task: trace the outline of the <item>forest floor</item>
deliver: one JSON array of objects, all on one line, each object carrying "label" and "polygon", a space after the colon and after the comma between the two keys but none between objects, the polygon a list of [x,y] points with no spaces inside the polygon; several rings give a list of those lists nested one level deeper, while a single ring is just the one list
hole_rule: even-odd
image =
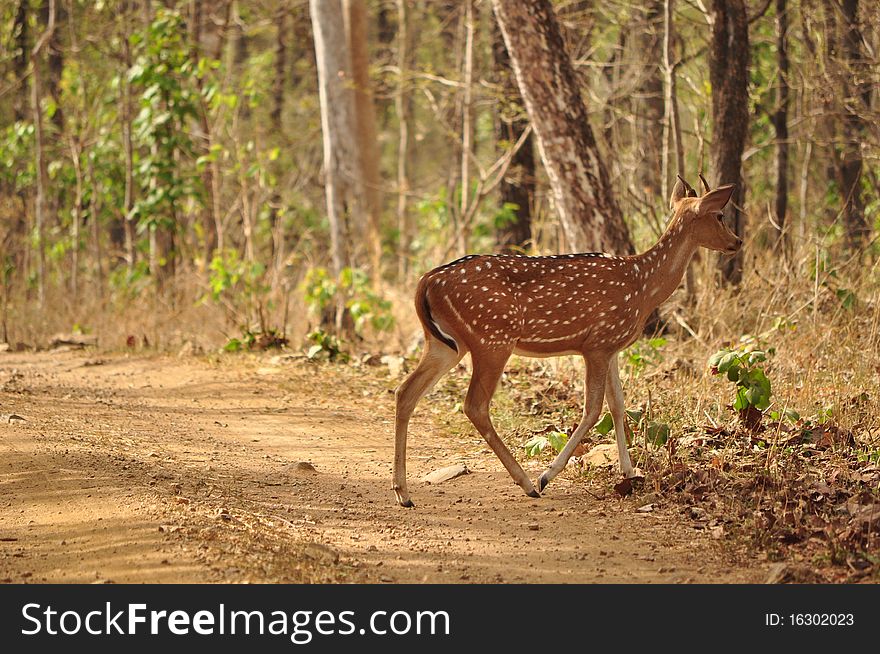
[{"label": "forest floor", "polygon": [[[525,498],[475,432],[450,436],[424,401],[418,408],[411,427],[409,478],[416,509],[398,508],[391,490],[393,389],[397,382],[382,368],[339,366],[294,360],[282,363],[270,356],[176,357],[60,350],[0,355],[0,582],[322,582],[447,583],[542,582],[725,583],[764,582],[772,564],[732,538],[685,518],[681,507],[635,494],[624,498],[613,492],[594,493],[570,470],[559,476],[540,499]],[[419,480],[428,472],[461,461],[473,472],[436,486]],[[536,478],[546,464],[529,458],[523,465]]]}]

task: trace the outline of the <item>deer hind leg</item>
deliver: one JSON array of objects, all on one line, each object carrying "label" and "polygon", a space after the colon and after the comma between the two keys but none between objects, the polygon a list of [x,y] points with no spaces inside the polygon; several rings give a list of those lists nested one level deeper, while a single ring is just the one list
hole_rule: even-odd
[{"label": "deer hind leg", "polygon": [[484,438],[492,450],[496,454],[515,482],[531,497],[540,497],[531,481],[497,434],[491,422],[489,411],[490,402],[511,352],[507,351],[493,356],[485,356],[473,359],[473,373],[464,405],[464,412]]},{"label": "deer hind leg", "polygon": [[540,477],[538,488],[542,491],[552,479],[562,471],[570,458],[573,452],[584,436],[596,423],[603,403],[606,377],[608,373],[609,359],[606,355],[585,356],[586,366],[585,394],[584,409],[582,419],[578,426],[562,450],[554,460],[551,465]]},{"label": "deer hind leg", "polygon": [[463,354],[455,351],[431,335],[428,335],[425,350],[417,367],[400,385],[395,392],[396,404],[395,427],[395,448],[393,486],[397,501],[402,507],[414,507],[407,488],[406,477],[406,452],[408,425],[413,412],[418,402],[434,385],[446,373],[461,360]]},{"label": "deer hind leg", "polygon": [[613,356],[609,367],[606,384],[606,398],[612,415],[615,431],[618,451],[620,470],[628,479],[634,476],[634,470],[628,453],[625,426],[624,398],[619,377],[617,356]]}]

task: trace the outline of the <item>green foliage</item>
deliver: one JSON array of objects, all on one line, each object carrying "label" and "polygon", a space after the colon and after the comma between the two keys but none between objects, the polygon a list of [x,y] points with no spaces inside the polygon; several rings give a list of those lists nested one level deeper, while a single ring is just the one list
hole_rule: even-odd
[{"label": "green foliage", "polygon": [[0,141],[0,181],[14,189],[21,190],[29,188],[35,181],[36,176],[33,152],[34,144],[34,127],[31,122],[20,121],[7,126],[3,132]]},{"label": "green foliage", "polygon": [[222,305],[227,311],[230,320],[244,325],[243,332],[248,334],[252,323],[259,320],[261,331],[268,337],[274,331],[267,328],[263,323],[262,307],[270,288],[265,282],[265,265],[258,262],[249,262],[241,259],[237,251],[228,249],[214,255],[209,266],[209,279],[210,295],[203,296],[202,301],[209,299]]},{"label": "green foliage", "polygon": [[149,283],[149,263],[145,260],[139,260],[133,267],[121,266],[112,269],[108,279],[110,287],[116,292],[116,294],[126,300],[131,300],[137,297],[146,287]]},{"label": "green foliage", "polygon": [[501,230],[517,222],[517,213],[520,209],[518,204],[506,202],[495,212],[493,219],[493,226],[495,230]]},{"label": "green foliage", "polygon": [[181,159],[193,159],[195,148],[191,135],[191,123],[199,118],[200,91],[195,83],[198,71],[194,69],[186,36],[186,23],[178,11],[160,8],[151,24],[143,31],[131,35],[130,42],[140,54],[127,74],[135,95],[140,94],[140,110],[133,122],[133,138],[137,147],[135,172],[142,193],[132,209],[132,217],[137,219],[139,232],[163,228],[176,229],[176,218],[180,203],[189,198],[202,203],[201,181],[194,167],[181,166]]},{"label": "green foliage", "polygon": [[763,364],[767,361],[767,355],[775,353],[772,349],[765,351],[757,348],[754,339],[748,339],[735,348],[725,348],[715,353],[709,360],[709,366],[713,374],[725,375],[727,379],[735,385],[736,394],[733,406],[744,417],[751,407],[762,412],[769,407],[772,393],[770,381],[765,372]]},{"label": "green foliage", "polygon": [[308,350],[307,355],[310,360],[318,360],[323,358],[332,362],[348,362],[349,356],[343,349],[337,337],[320,329],[316,329],[307,335],[307,339],[314,344]]},{"label": "green foliage", "polygon": [[523,445],[527,456],[532,457],[539,456],[548,445],[557,453],[562,451],[568,441],[569,436],[563,432],[557,431],[550,431],[545,434],[535,435]]},{"label": "green foliage", "polygon": [[628,365],[631,377],[637,377],[645,370],[648,365],[657,365],[662,362],[663,358],[661,348],[667,344],[667,339],[660,337],[646,339],[641,339],[637,341],[623,352],[627,366]]},{"label": "green foliage", "polygon": [[596,424],[594,428],[600,435],[604,436],[608,434],[613,428],[613,418],[610,412],[606,412],[603,418]]},{"label": "green foliage", "polygon": [[314,312],[320,314],[330,307],[337,294],[341,294],[354,321],[356,333],[363,334],[367,327],[379,332],[388,331],[394,326],[391,302],[383,298],[372,289],[370,279],[366,272],[360,269],[347,267],[343,269],[338,279],[334,279],[325,268],[317,267],[308,271],[301,288],[305,302]]},{"label": "green foliage", "polygon": [[238,299],[237,296],[244,295],[254,296],[267,291],[268,287],[262,284],[262,280],[265,273],[265,266],[261,263],[255,262],[249,263],[241,259],[237,251],[228,249],[215,255],[209,266],[209,283],[212,298],[217,301],[226,296],[231,296],[232,300]]}]

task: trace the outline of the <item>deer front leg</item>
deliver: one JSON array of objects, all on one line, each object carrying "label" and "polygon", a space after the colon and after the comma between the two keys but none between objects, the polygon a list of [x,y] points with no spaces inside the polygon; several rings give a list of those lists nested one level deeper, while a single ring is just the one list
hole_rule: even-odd
[{"label": "deer front leg", "polygon": [[585,393],[584,410],[582,420],[563,449],[554,460],[551,465],[540,477],[538,487],[541,492],[552,479],[563,470],[573,452],[584,436],[595,424],[601,409],[604,398],[605,382],[608,372],[609,364],[609,357],[603,354],[585,356],[586,366]]},{"label": "deer front leg", "polygon": [[615,430],[618,452],[620,469],[626,478],[631,478],[635,476],[634,470],[628,453],[625,426],[624,398],[620,382],[617,355],[612,358],[609,367],[606,384],[606,397],[612,416]]}]

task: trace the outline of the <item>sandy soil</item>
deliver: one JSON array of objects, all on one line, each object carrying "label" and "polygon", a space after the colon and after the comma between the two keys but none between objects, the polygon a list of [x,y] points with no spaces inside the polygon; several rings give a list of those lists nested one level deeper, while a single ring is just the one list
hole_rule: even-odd
[{"label": "sandy soil", "polygon": [[[637,512],[643,501],[609,494],[599,500],[573,474],[561,474],[539,500],[525,498],[475,432],[469,438],[451,437],[421,404],[413,420],[410,444],[410,483],[416,510],[397,508],[390,488],[394,381],[342,367],[304,363],[271,365],[268,357],[180,358],[57,351],[0,355],[0,580],[7,582],[567,582],[706,583],[763,581],[768,564],[734,554],[730,546],[688,523],[677,508],[659,505],[649,512]],[[437,486],[418,481],[427,472],[462,460],[474,472]],[[543,466],[527,460],[526,470],[536,478]]]}]

